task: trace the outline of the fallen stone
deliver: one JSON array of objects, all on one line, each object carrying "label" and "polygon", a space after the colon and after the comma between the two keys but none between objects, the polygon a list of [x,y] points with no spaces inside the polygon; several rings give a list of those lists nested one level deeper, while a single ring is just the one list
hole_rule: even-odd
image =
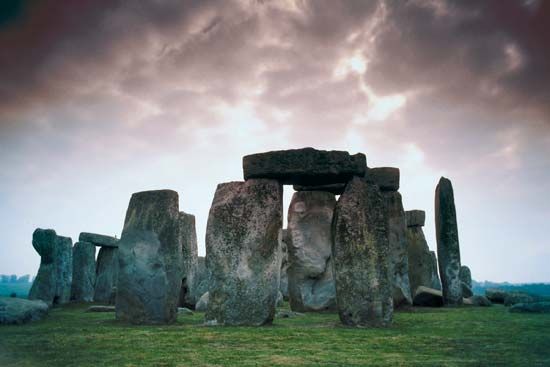
[{"label": "fallen stone", "polygon": [[51,229],[36,229],[33,234],[33,238],[32,243],[34,248],[41,257],[40,266],[36,277],[29,292],[29,300],[41,300],[50,306],[54,303],[54,298],[56,297],[57,271],[55,260],[56,255],[57,237],[56,232]]},{"label": "fallen stone", "polygon": [[114,248],[118,247],[118,240],[117,238],[105,235],[85,232],[81,232],[79,236],[79,242],[86,242],[91,243],[95,246],[102,247],[114,247]]},{"label": "fallen stone", "polygon": [[193,315],[194,313],[193,311],[185,307],[178,307],[178,314],[181,315]]},{"label": "fallen stone", "polygon": [[206,264],[211,273],[208,308],[205,317],[205,325],[262,325],[271,323],[274,317],[279,281],[280,267],[278,235],[282,225],[282,187],[276,180],[250,179],[245,182],[231,182],[218,185],[209,214],[206,235]]},{"label": "fallen stone", "polygon": [[389,270],[393,288],[392,294],[394,307],[412,304],[412,298],[409,279],[408,248],[407,228],[401,194],[396,191],[383,191],[382,195],[384,203],[385,216],[387,220],[387,234],[389,245]]},{"label": "fallen stone", "polygon": [[444,303],[450,305],[457,305],[462,303],[462,288],[459,274],[461,269],[460,250],[453,189],[451,181],[442,176],[436,188],[435,199],[435,216],[437,247],[439,266],[439,270],[442,286]]},{"label": "fallen stone", "polygon": [[182,273],[182,244],[180,230],[179,198],[177,192],[170,190],[160,190],[156,191],[147,191],[133,194],[128,207],[124,227],[118,249],[118,256],[119,264],[116,303],[116,319],[135,324],[166,324],[175,322],[177,318],[177,306],[181,287]]},{"label": "fallen stone", "polygon": [[304,313],[296,312],[295,311],[281,310],[282,311],[277,311],[275,318],[293,318],[302,316],[306,315]]},{"label": "fallen stone", "polygon": [[442,291],[422,286],[421,286],[416,289],[413,299],[413,305],[417,306],[432,307],[439,307],[443,306],[443,300]]},{"label": "fallen stone", "polygon": [[550,313],[550,302],[536,302],[532,303],[520,303],[513,305],[508,310],[513,313]]},{"label": "fallen stone", "polygon": [[73,253],[73,270],[71,292],[71,300],[79,302],[93,302],[96,275],[95,252],[95,247],[93,244],[85,242],[77,242],[72,249]]},{"label": "fallen stone", "polygon": [[369,183],[373,183],[379,186],[381,191],[398,191],[400,184],[400,173],[399,168],[391,167],[380,167],[376,168],[368,168],[364,176]]},{"label": "fallen stone", "polygon": [[463,299],[463,304],[466,305],[485,307],[492,306],[492,303],[484,296],[476,295],[474,295]]},{"label": "fallen stone", "polygon": [[115,291],[118,278],[118,248],[110,247],[101,247],[98,253],[96,264],[96,279],[94,291],[94,301],[97,302],[112,304],[116,296],[116,292]]},{"label": "fallen stone", "polygon": [[94,306],[90,306],[87,308],[85,312],[115,312],[115,306],[100,305],[96,305]]},{"label": "fallen stone", "polygon": [[305,312],[312,311],[336,310],[336,294],[332,269],[331,249],[332,241],[332,224],[333,214],[336,202],[334,194],[320,191],[303,191],[294,193],[288,211],[287,245],[288,249],[288,288],[290,307],[293,311]]},{"label": "fallen stone", "polygon": [[293,188],[296,191],[320,191],[329,192],[335,195],[340,195],[344,192],[346,184],[344,183],[338,183],[336,184],[319,185],[313,186],[294,185]]},{"label": "fallen stone", "polygon": [[506,298],[507,294],[507,292],[499,289],[494,289],[490,288],[492,289],[486,289],[485,294],[485,295],[492,303],[503,304]]},{"label": "fallen stone", "polygon": [[422,227],[425,225],[425,211],[419,210],[411,210],[405,212],[407,226],[410,227],[415,227],[419,226]]},{"label": "fallen stone", "polygon": [[206,292],[201,296],[196,304],[195,309],[195,311],[202,312],[206,312],[208,307],[209,297],[209,292]]},{"label": "fallen stone", "polygon": [[0,325],[19,324],[23,324],[28,322],[40,320],[46,316],[48,312],[48,306],[43,300],[31,300],[8,297],[0,297]]},{"label": "fallen stone", "polygon": [[378,187],[368,183],[363,179],[354,177],[348,184],[344,193],[340,197],[335,208],[333,225],[334,237],[332,248],[332,254],[338,311],[341,322],[346,325],[359,326],[388,326],[391,322],[393,313],[392,286],[388,265],[389,247],[386,231],[386,220],[383,199]]},{"label": "fallen stone", "polygon": [[352,155],[344,151],[325,151],[308,148],[290,150],[274,151],[243,156],[243,163],[244,179],[259,178],[274,179],[283,184],[309,186],[314,186],[347,182],[354,176],[364,176],[366,168],[366,158],[364,154],[360,153]]},{"label": "fallen stone", "polygon": [[179,212],[179,228],[182,251],[182,261],[183,259],[182,271],[183,277],[180,292],[178,305],[188,307],[194,308],[197,301],[201,294],[197,294],[194,288],[195,286],[195,278],[198,262],[198,251],[196,230],[195,223],[195,216],[184,212]]}]

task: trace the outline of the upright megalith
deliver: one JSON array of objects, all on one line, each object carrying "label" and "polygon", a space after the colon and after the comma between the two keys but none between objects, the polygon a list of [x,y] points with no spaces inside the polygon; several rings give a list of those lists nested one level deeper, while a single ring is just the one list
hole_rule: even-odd
[{"label": "upright megalith", "polygon": [[218,185],[209,214],[206,235],[206,259],[207,267],[211,273],[211,280],[208,305],[205,320],[207,325],[261,325],[271,323],[274,317],[279,284],[280,254],[278,239],[279,231],[282,227],[282,185],[275,180],[261,179],[251,179],[244,182],[231,182]]},{"label": "upright megalith", "polygon": [[431,288],[438,290],[442,290],[441,281],[439,277],[437,257],[435,251],[430,251],[431,259]]},{"label": "upright megalith", "polygon": [[466,266],[462,265],[460,271],[459,275],[461,283],[462,293],[462,297],[464,298],[468,298],[473,296],[471,271],[468,266]]},{"label": "upright megalith", "polygon": [[79,302],[92,302],[94,297],[94,291],[96,275],[95,254],[95,247],[93,244],[86,242],[76,242],[73,248],[73,268],[71,292],[71,300]]},{"label": "upright megalith", "polygon": [[386,229],[387,226],[384,207],[384,202],[378,186],[367,183],[364,179],[355,177],[347,184],[345,192],[339,197],[334,214],[333,227],[334,240],[332,247],[332,253],[338,312],[343,324],[355,326],[385,326],[391,323],[393,313],[392,284],[389,270],[388,257],[390,252]]},{"label": "upright megalith", "polygon": [[205,257],[198,256],[197,261],[197,265],[193,282],[194,284],[192,293],[197,296],[197,302],[203,294],[209,291],[211,280],[211,274],[209,270],[206,265]]},{"label": "upright megalith", "polygon": [[94,301],[103,303],[114,304],[115,300],[118,275],[118,247],[101,247],[98,253],[96,264],[96,278],[94,290]]},{"label": "upright megalith", "polygon": [[193,308],[202,294],[197,294],[194,288],[195,286],[195,280],[194,280],[197,269],[198,261],[198,253],[197,238],[195,220],[195,216],[184,212],[179,212],[179,230],[182,249],[182,281],[179,302],[179,306],[184,307],[189,307]]},{"label": "upright megalith", "polygon": [[462,304],[462,290],[460,278],[460,272],[461,264],[456,212],[453,189],[451,181],[442,176],[436,188],[435,199],[435,216],[437,247],[438,260],[442,286],[444,305],[457,305]]},{"label": "upright megalith", "polygon": [[366,158],[364,154],[360,153],[352,155],[344,151],[331,151],[317,150],[313,148],[303,148],[290,150],[274,151],[243,156],[243,168],[245,180],[257,178],[275,179],[284,184],[307,186],[315,186],[339,183],[345,183],[354,176],[364,176],[366,168]]},{"label": "upright megalith", "polygon": [[119,264],[116,303],[116,319],[136,324],[155,324],[175,322],[177,317],[177,308],[182,278],[182,244],[180,230],[179,198],[177,192],[170,190],[138,192],[132,195],[127,211],[123,230],[118,249],[118,260]]},{"label": "upright megalith", "polygon": [[70,298],[72,278],[72,239],[67,237],[58,236],[54,230],[50,229],[43,229],[37,228],[33,234],[33,246],[41,257],[41,264],[36,278],[29,293],[29,299],[41,299],[49,305],[56,304],[63,304],[69,302]]},{"label": "upright megalith", "polygon": [[[405,211],[407,226],[407,247],[409,271],[410,288],[413,295],[419,286],[433,288],[433,260],[422,228],[425,222],[425,212],[419,210]],[[434,270],[437,272],[437,268]]]},{"label": "upright megalith", "polygon": [[331,227],[336,200],[333,193],[320,191],[302,191],[294,193],[288,211],[288,228],[287,233],[288,259],[289,264],[287,272],[288,276],[288,289],[290,306],[293,311],[303,312],[335,309],[335,290],[331,257],[332,231]]}]

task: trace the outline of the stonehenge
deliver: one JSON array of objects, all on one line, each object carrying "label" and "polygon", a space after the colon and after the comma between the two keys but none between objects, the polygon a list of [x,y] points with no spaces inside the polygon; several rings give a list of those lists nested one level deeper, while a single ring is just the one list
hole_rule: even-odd
[{"label": "stonehenge", "polygon": [[85,232],[81,232],[79,236],[79,242],[87,242],[99,247],[110,247],[114,248],[118,247],[118,242],[119,240],[115,237],[100,234]]},{"label": "stonehenge", "polygon": [[473,297],[471,272],[469,268],[469,267],[462,265],[460,269],[459,277],[461,282],[462,296],[464,298]]},{"label": "stonehenge", "polygon": [[94,291],[96,275],[95,254],[95,246],[91,243],[78,241],[74,246],[72,250],[73,262],[72,277],[71,296],[71,300],[81,302],[92,302],[94,298]]},{"label": "stonehenge", "polygon": [[205,319],[207,325],[259,325],[270,324],[274,317],[279,284],[280,262],[280,252],[278,239],[279,231],[282,227],[283,212],[282,203],[282,185],[274,179],[250,179],[244,182],[231,182],[219,184],[216,190],[208,218],[206,234],[206,263],[211,275],[208,304]]},{"label": "stonehenge", "polygon": [[[434,274],[434,260],[430,251],[422,228],[425,223],[425,212],[420,210],[405,211],[407,226],[407,246],[409,273],[410,288],[413,295],[418,287],[422,286],[435,289],[439,289],[435,285],[433,280]],[[435,276],[437,276],[437,266],[435,269]]]},{"label": "stonehenge", "polygon": [[182,307],[184,306],[193,308],[201,295],[196,293],[194,289],[195,283],[194,279],[198,263],[198,254],[197,239],[195,223],[195,216],[184,212],[179,212],[179,229],[182,251],[182,273],[183,275],[178,305]]},{"label": "stonehenge", "polygon": [[282,295],[284,300],[289,300],[288,289],[288,269],[289,265],[288,256],[288,246],[286,242],[288,240],[288,236],[287,229],[280,229],[278,239],[281,253],[280,258],[281,265],[279,279],[280,277],[279,286],[279,290]]},{"label": "stonehenge", "polygon": [[436,229],[437,251],[444,304],[449,305],[458,305],[462,303],[462,287],[459,274],[461,266],[459,242],[453,189],[451,181],[442,176],[436,188],[435,199],[435,223]]},{"label": "stonehenge", "polygon": [[94,301],[103,303],[114,304],[116,295],[116,287],[118,276],[118,248],[112,247],[101,247],[98,253],[96,264],[96,278],[94,290]]}]

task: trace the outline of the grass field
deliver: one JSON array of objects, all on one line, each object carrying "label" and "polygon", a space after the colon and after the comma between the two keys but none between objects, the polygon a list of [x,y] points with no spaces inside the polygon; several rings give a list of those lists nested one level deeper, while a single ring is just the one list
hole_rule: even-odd
[{"label": "grass field", "polygon": [[272,327],[206,327],[202,325],[203,313],[179,317],[177,324],[170,326],[132,326],[116,323],[113,313],[84,313],[85,305],[71,305],[51,310],[48,319],[21,326],[0,326],[0,366],[274,366],[550,366],[550,315],[511,314],[502,306],[483,308],[416,309],[396,313],[393,327],[386,329],[354,329],[341,326],[336,314],[309,314],[290,319],[277,319]]},{"label": "grass field", "polygon": [[32,283],[0,283],[0,296],[10,297],[11,293],[16,293],[18,298],[27,298],[31,287]]}]

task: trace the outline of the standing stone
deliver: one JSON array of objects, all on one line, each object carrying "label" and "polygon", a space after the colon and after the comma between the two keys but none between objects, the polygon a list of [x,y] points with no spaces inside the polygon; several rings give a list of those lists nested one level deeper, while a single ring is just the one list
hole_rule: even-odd
[{"label": "standing stone", "polygon": [[197,262],[197,266],[195,274],[194,281],[193,294],[197,297],[197,302],[204,293],[208,292],[210,287],[211,275],[209,270],[206,266],[206,261],[205,257],[198,256]]},{"label": "standing stone", "polygon": [[57,275],[56,280],[56,298],[54,299],[54,303],[61,304],[69,303],[71,294],[72,274],[73,269],[72,258],[72,239],[68,237],[57,236],[56,251],[56,255],[55,259]]},{"label": "standing stone", "polygon": [[218,185],[209,214],[206,235],[206,262],[212,278],[210,286],[208,306],[205,319],[207,325],[261,325],[271,323],[274,317],[276,301],[278,291],[280,266],[278,237],[279,231],[282,227],[282,185],[274,180],[252,179],[245,182],[231,182]]},{"label": "standing stone", "polygon": [[288,246],[286,242],[288,240],[288,236],[287,229],[281,229],[279,233],[278,239],[281,253],[280,280],[279,290],[283,296],[283,300],[289,300],[288,285],[288,269],[289,265],[288,254]]},{"label": "standing stone", "polygon": [[333,225],[334,241],[332,247],[332,253],[338,310],[341,322],[346,325],[359,326],[385,326],[391,323],[393,312],[392,285],[388,266],[389,246],[386,229],[386,222],[383,198],[377,186],[368,183],[363,179],[355,177],[348,184],[344,193],[338,200],[335,211]]},{"label": "standing stone", "polygon": [[409,271],[410,288],[413,295],[417,288],[421,286],[433,288],[433,261],[422,227],[425,221],[425,214],[422,210],[406,211],[407,229],[407,247]]},{"label": "standing stone", "polygon": [[288,248],[288,289],[290,306],[293,311],[303,312],[336,309],[335,298],[335,288],[332,267],[331,251],[332,241],[332,221],[336,200],[333,193],[320,191],[302,191],[294,193],[288,211],[288,238],[287,242]]},{"label": "standing stone", "polygon": [[431,288],[438,290],[442,290],[441,282],[439,277],[438,268],[438,264],[437,257],[435,251],[430,251],[431,259]]},{"label": "standing stone", "polygon": [[182,307],[194,307],[200,296],[194,290],[195,280],[194,280],[197,269],[198,257],[197,234],[196,236],[195,216],[184,212],[179,212],[180,238],[182,242],[182,272],[183,276],[178,304]]},{"label": "standing stone", "polygon": [[465,266],[461,266],[460,273],[459,275],[461,283],[462,293],[463,298],[468,298],[473,296],[471,271],[470,271],[469,267]]},{"label": "standing stone", "polygon": [[52,305],[56,296],[57,272],[56,264],[55,260],[56,252],[57,236],[55,231],[51,229],[38,229],[34,230],[32,243],[34,248],[41,257],[40,267],[39,268],[38,273],[30,289],[28,298],[31,300],[42,300],[50,306]]},{"label": "standing stone", "polygon": [[407,228],[401,194],[396,191],[382,191],[382,195],[385,207],[387,222],[387,233],[390,251],[389,256],[389,270],[393,285],[393,297],[394,307],[402,305],[412,305],[412,299],[409,280],[409,270],[407,246],[408,242],[407,235]]},{"label": "standing stone", "polygon": [[93,300],[96,275],[95,256],[95,247],[93,244],[85,242],[76,242],[73,248],[73,268],[71,292],[71,300],[79,302],[92,302]]},{"label": "standing stone", "polygon": [[182,245],[180,227],[179,201],[177,192],[170,190],[159,190],[133,193],[127,210],[124,227],[118,249],[118,261],[119,265],[116,304],[116,319],[137,324],[148,324],[171,323],[175,322],[177,317],[177,308],[182,278]]},{"label": "standing stone", "polygon": [[98,253],[96,264],[96,279],[94,291],[94,301],[102,303],[113,304],[115,300],[118,275],[118,248],[112,247],[101,247]]},{"label": "standing stone", "polygon": [[441,278],[444,304],[449,305],[457,305],[462,304],[462,289],[459,275],[461,266],[459,242],[453,188],[450,180],[442,176],[436,188],[435,199],[435,217],[438,259],[439,263],[439,270]]}]

